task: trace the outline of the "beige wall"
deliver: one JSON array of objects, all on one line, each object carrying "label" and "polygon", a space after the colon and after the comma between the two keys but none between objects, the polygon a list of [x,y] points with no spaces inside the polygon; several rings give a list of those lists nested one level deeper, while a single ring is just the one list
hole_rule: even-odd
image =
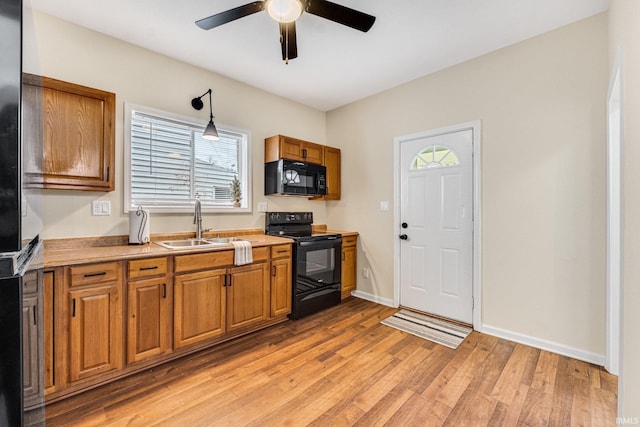
[{"label": "beige wall", "polygon": [[640,3],[636,0],[612,0],[609,13],[609,70],[613,69],[614,59],[619,46],[622,50],[622,57],[623,158],[624,206],[623,211],[624,223],[623,230],[624,252],[623,280],[622,359],[619,392],[621,397],[619,404],[621,416],[640,419],[640,261],[640,194],[640,170],[635,161],[640,160],[640,89]]},{"label": "beige wall", "polygon": [[[25,15],[24,71],[43,75],[116,93],[116,191],[108,193],[60,191],[47,191],[45,198],[45,227],[42,234],[46,238],[128,234],[128,217],[123,214],[123,135],[124,101],[201,119],[205,125],[209,114],[203,110],[198,112],[191,107],[190,100],[212,87],[214,94],[214,112],[216,123],[250,130],[252,135],[253,201],[254,214],[204,214],[204,228],[263,228],[265,215],[257,213],[257,202],[267,201],[270,210],[314,210],[316,222],[325,223],[326,203],[297,198],[288,198],[263,195],[264,138],[279,133],[325,144],[325,113],[284,99],[233,80],[65,22],[51,16],[35,12]],[[191,214],[167,215],[151,214],[151,233],[194,230]],[[107,217],[91,216],[91,202],[98,199],[111,200],[113,214]]]},{"label": "beige wall", "polygon": [[607,15],[603,14],[503,49],[329,112],[327,116],[327,141],[342,148],[342,201],[329,205],[328,223],[341,228],[358,230],[361,234],[360,268],[371,267],[370,279],[363,279],[359,273],[358,290],[384,298],[393,299],[394,234],[393,210],[379,211],[379,201],[394,201],[393,139],[398,136],[474,120],[482,120],[482,301],[483,324],[568,346],[600,356],[604,354],[605,332],[605,100],[607,88]]}]

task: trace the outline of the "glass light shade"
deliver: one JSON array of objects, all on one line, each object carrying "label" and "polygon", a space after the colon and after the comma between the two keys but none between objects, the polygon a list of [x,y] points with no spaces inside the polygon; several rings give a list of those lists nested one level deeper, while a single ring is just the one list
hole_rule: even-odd
[{"label": "glass light shade", "polygon": [[214,120],[210,120],[204,132],[202,138],[208,140],[215,141],[219,140],[219,138],[217,130],[213,121]]},{"label": "glass light shade", "polygon": [[303,12],[302,4],[297,0],[267,0],[266,6],[266,10],[270,17],[280,23],[287,23],[295,21]]}]

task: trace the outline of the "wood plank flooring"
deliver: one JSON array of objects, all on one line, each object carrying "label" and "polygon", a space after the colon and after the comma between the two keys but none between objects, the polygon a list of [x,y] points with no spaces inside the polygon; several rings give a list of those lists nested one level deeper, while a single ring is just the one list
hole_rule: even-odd
[{"label": "wood plank flooring", "polygon": [[615,426],[617,399],[617,379],[600,367],[555,354],[474,332],[455,351],[382,325],[378,322],[396,310],[351,297],[338,306],[301,320],[287,322],[50,405],[47,409],[47,426],[373,426],[377,425],[404,426],[603,426]]}]

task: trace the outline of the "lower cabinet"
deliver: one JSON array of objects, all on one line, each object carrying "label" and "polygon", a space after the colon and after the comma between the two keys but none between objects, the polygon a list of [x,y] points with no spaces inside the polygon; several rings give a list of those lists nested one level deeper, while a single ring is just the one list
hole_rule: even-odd
[{"label": "lower cabinet", "polygon": [[70,290],[69,295],[70,316],[69,335],[69,381],[75,381],[109,371],[121,368],[122,354],[122,309],[120,297],[120,286],[116,284],[104,284],[80,290]]},{"label": "lower cabinet", "polygon": [[174,348],[180,348],[213,338],[222,335],[225,331],[225,306],[226,294],[225,281],[227,272],[225,268],[177,275],[174,278]]},{"label": "lower cabinet", "polygon": [[342,256],[342,263],[341,267],[342,271],[341,277],[342,299],[349,297],[356,288],[357,280],[357,269],[356,265],[357,261],[357,236],[349,236],[347,237],[343,237]]},{"label": "lower cabinet", "polygon": [[263,262],[240,267],[236,267],[228,269],[228,277],[226,289],[227,299],[227,331],[229,332],[248,327],[252,324],[268,320],[270,316],[269,307],[270,296],[269,281],[269,273],[267,263]]},{"label": "lower cabinet", "polygon": [[44,353],[43,344],[43,333],[41,325],[43,321],[42,289],[38,288],[39,284],[38,275],[42,274],[38,271],[30,271],[25,274],[23,280],[23,296],[22,300],[23,308],[22,324],[23,342],[23,370],[24,404],[26,408],[38,403],[43,391],[44,385],[42,381],[43,376],[41,371],[43,364]]},{"label": "lower cabinet", "polygon": [[169,324],[170,308],[169,289],[166,277],[159,277],[128,283],[128,298],[127,351],[127,362],[132,363],[165,353],[170,349]]},{"label": "lower cabinet", "polygon": [[128,279],[127,290],[127,323],[126,327],[127,339],[126,350],[128,364],[135,363],[171,351],[171,340],[172,290],[170,277],[167,277],[167,257],[156,257],[144,259],[128,261],[127,275]]},{"label": "lower cabinet", "polygon": [[[45,273],[44,288],[44,338],[45,384],[35,384],[27,368],[25,382],[27,389],[45,386],[47,398],[55,399],[123,376],[214,344],[219,341],[283,321],[291,308],[291,244],[279,244],[272,249],[268,246],[253,248],[253,264],[234,266],[233,250],[161,256],[149,258],[57,267]],[[33,316],[39,302],[27,298],[24,303],[25,322],[39,319],[39,315]],[[25,353],[34,347],[30,323],[25,326]]]}]

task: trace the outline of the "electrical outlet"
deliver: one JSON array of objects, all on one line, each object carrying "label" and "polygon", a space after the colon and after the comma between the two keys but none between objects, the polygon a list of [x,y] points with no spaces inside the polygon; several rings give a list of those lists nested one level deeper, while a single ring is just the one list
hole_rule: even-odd
[{"label": "electrical outlet", "polygon": [[268,207],[267,202],[258,202],[258,212],[262,212],[260,213],[266,212],[268,211]]},{"label": "electrical outlet", "polygon": [[111,205],[110,201],[103,201],[97,200],[99,201],[93,201],[92,204],[92,215],[95,216],[107,216],[111,215]]},{"label": "electrical outlet", "polygon": [[362,277],[365,278],[369,278],[369,268],[365,267],[362,270]]}]

